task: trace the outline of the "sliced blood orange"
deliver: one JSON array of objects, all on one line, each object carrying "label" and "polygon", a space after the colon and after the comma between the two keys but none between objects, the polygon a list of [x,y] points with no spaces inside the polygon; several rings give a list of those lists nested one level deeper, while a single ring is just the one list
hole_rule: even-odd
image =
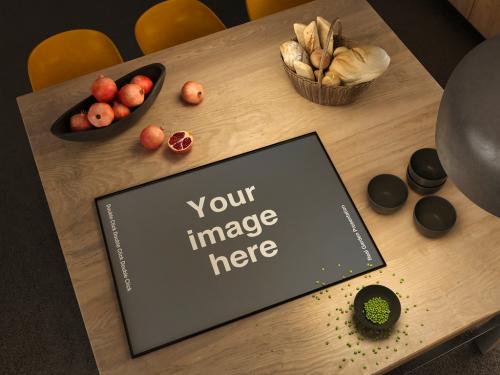
[{"label": "sliced blood orange", "polygon": [[192,147],[193,143],[193,135],[186,131],[175,131],[168,139],[168,146],[173,152],[180,153],[189,151]]}]

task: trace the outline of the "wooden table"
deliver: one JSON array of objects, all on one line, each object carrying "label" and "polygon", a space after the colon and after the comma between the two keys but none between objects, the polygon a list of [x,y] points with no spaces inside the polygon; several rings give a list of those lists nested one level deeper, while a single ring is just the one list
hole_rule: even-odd
[{"label": "wooden table", "polygon": [[[152,107],[137,125],[113,139],[89,143],[66,142],[51,135],[49,128],[59,115],[88,94],[95,73],[17,99],[99,371],[106,374],[190,373],[196,374],[259,373],[332,373],[383,372],[488,319],[500,310],[500,221],[474,205],[449,181],[439,193],[455,204],[459,220],[453,231],[442,239],[432,240],[424,238],[417,233],[412,222],[412,210],[419,196],[412,192],[404,208],[392,216],[379,216],[368,207],[365,187],[372,176],[385,172],[403,176],[411,153],[421,147],[434,145],[434,127],[442,89],[368,4],[362,0],[319,0],[314,2],[110,68],[104,72],[115,79],[135,68],[151,62],[162,62],[168,69],[164,87]],[[388,264],[387,269],[329,288],[333,299],[305,297],[131,360],[94,203],[96,197],[306,133],[314,130],[318,132],[375,240]],[[305,100],[294,91],[282,67],[278,45],[292,36],[294,22],[308,22],[317,15],[330,19],[340,15],[347,37],[384,47],[392,58],[390,69],[355,104],[343,107],[323,107]],[[401,292],[403,309],[411,308],[399,321],[401,341],[397,344],[393,336],[379,344],[363,340],[357,347],[355,335],[348,335],[348,327],[341,323],[347,318],[334,309],[352,300],[356,287],[378,281]],[[196,145],[190,154],[177,157],[165,151],[147,152],[138,145],[138,136],[142,128],[151,123],[163,125],[166,129],[188,129],[194,133]],[[200,80],[206,89],[206,99],[199,107],[182,106],[178,98],[180,87],[185,80]],[[355,347],[362,351],[354,356]]]}]

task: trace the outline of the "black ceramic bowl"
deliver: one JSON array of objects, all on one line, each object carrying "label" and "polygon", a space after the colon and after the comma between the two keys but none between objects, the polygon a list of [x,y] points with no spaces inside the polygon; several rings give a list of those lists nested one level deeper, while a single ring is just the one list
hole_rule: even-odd
[{"label": "black ceramic bowl", "polygon": [[447,233],[454,225],[457,217],[455,209],[452,204],[442,197],[436,196],[431,196],[420,199],[415,206],[414,211],[414,221],[417,228],[420,233],[427,237],[432,238],[440,237]]},{"label": "black ceramic bowl", "polygon": [[166,73],[165,66],[159,63],[154,63],[137,69],[131,72],[115,81],[119,88],[128,83],[136,75],[144,75],[148,77],[153,81],[154,85],[151,91],[146,96],[144,101],[140,106],[133,108],[128,116],[121,120],[115,122],[108,126],[100,128],[94,128],[86,131],[78,132],[70,132],[70,119],[72,115],[88,110],[91,105],[97,101],[92,95],[88,97],[74,106],[58,118],[51,128],[51,132],[58,137],[66,140],[77,141],[91,141],[116,135],[131,127],[150,107],[161,90]]},{"label": "black ceramic bowl", "polygon": [[442,185],[447,180],[447,176],[439,160],[436,149],[430,148],[425,148],[418,150],[411,156],[408,168],[409,174],[416,183],[423,187],[433,187]]},{"label": "black ceramic bowl", "polygon": [[[375,330],[386,330],[392,328],[399,318],[401,313],[401,305],[399,300],[395,293],[390,289],[382,285],[374,284],[375,285],[370,285],[363,288],[356,294],[354,301],[354,315],[357,322],[359,324],[364,328]],[[384,324],[376,324],[367,319],[364,312],[364,303],[375,297],[379,297],[388,302],[390,311],[388,319]]]},{"label": "black ceramic bowl", "polygon": [[390,214],[401,208],[408,196],[408,189],[405,183],[397,176],[389,174],[381,174],[372,178],[368,185],[368,195],[371,206],[377,212],[381,214]]},{"label": "black ceramic bowl", "polygon": [[432,187],[426,187],[419,184],[413,179],[410,173],[409,169],[407,169],[407,173],[406,175],[408,184],[412,190],[422,195],[427,195],[432,194],[436,192],[441,189],[441,188],[444,184],[444,182],[440,185],[439,185]]}]

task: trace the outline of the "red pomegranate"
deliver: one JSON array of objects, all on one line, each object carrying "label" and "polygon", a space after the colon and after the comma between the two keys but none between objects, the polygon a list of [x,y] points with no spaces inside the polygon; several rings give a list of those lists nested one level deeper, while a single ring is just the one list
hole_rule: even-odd
[{"label": "red pomegranate", "polygon": [[148,77],[144,75],[138,75],[133,77],[130,83],[139,85],[144,90],[144,94],[146,95],[152,90],[153,86],[154,85],[152,80]]},{"label": "red pomegranate", "polygon": [[114,113],[112,108],[109,104],[105,103],[93,103],[90,108],[87,115],[89,122],[93,125],[98,128],[107,126],[111,124],[114,118]]},{"label": "red pomegranate", "polygon": [[202,102],[204,97],[204,91],[203,86],[199,83],[192,81],[187,81],[183,86],[181,90],[181,95],[184,101],[188,102],[187,103],[196,105]]},{"label": "red pomegranate", "polygon": [[118,96],[121,103],[130,108],[135,107],[143,103],[144,99],[144,91],[142,87],[136,84],[127,84],[122,87],[119,91]]},{"label": "red pomegranate", "polygon": [[161,146],[163,142],[165,137],[163,129],[155,125],[150,125],[143,129],[140,135],[140,143],[147,149],[152,150],[156,149]]},{"label": "red pomegranate", "polygon": [[73,132],[79,132],[88,130],[92,128],[92,124],[88,121],[87,114],[83,112],[82,112],[71,116],[70,121],[70,130]]},{"label": "red pomegranate", "polygon": [[124,118],[130,114],[130,111],[128,107],[117,101],[115,101],[112,108],[114,113],[114,118],[117,120],[123,119]]},{"label": "red pomegranate", "polygon": [[93,83],[91,89],[92,94],[98,102],[108,102],[114,99],[116,94],[118,90],[115,82],[110,78],[100,75]]}]

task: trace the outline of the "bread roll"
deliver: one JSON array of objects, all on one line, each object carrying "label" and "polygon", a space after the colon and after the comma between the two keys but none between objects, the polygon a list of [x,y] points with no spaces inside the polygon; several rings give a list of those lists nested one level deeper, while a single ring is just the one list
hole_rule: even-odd
[{"label": "bread roll", "polygon": [[329,55],[332,55],[334,47],[334,45],[333,32],[328,44],[327,39],[327,38],[329,30],[331,25],[330,22],[319,16],[318,16],[316,20],[319,37],[322,50],[326,48]]},{"label": "bread roll", "polygon": [[332,71],[328,71],[322,79],[322,85],[332,87],[340,86],[341,82],[340,78],[333,73]]},{"label": "bread roll", "polygon": [[294,31],[297,38],[299,44],[305,49],[304,31],[307,25],[299,23],[296,23],[292,26],[294,26]]},{"label": "bread roll", "polygon": [[294,61],[294,66],[295,70],[298,75],[311,80],[314,81],[316,80],[312,69],[310,65],[307,64],[297,60]]},{"label": "bread roll", "polygon": [[304,30],[304,37],[305,49],[310,55],[314,50],[322,48],[321,47],[317,28],[315,21],[312,21]]},{"label": "bread roll", "polygon": [[[320,64],[323,51],[322,49],[316,49],[310,56],[310,62],[313,67],[320,69]],[[331,56],[327,53],[324,57],[321,69],[325,69],[329,67],[331,60]]]},{"label": "bread roll", "polygon": [[343,49],[337,52],[341,48],[337,48],[334,53],[334,59],[328,70],[331,71],[341,79],[344,84],[353,85],[373,80],[379,77],[387,68],[390,62],[390,58],[384,49],[374,46],[361,46],[350,49]]},{"label": "bread roll", "polygon": [[315,70],[314,71],[314,75],[316,79],[316,81],[319,81],[319,77],[320,71],[321,70],[317,69]]},{"label": "bread roll", "polygon": [[294,70],[294,61],[298,60],[307,64],[309,63],[309,59],[307,54],[305,50],[300,46],[300,44],[294,41],[288,41],[283,43],[282,43],[280,47],[280,51],[285,63],[290,69]]}]

